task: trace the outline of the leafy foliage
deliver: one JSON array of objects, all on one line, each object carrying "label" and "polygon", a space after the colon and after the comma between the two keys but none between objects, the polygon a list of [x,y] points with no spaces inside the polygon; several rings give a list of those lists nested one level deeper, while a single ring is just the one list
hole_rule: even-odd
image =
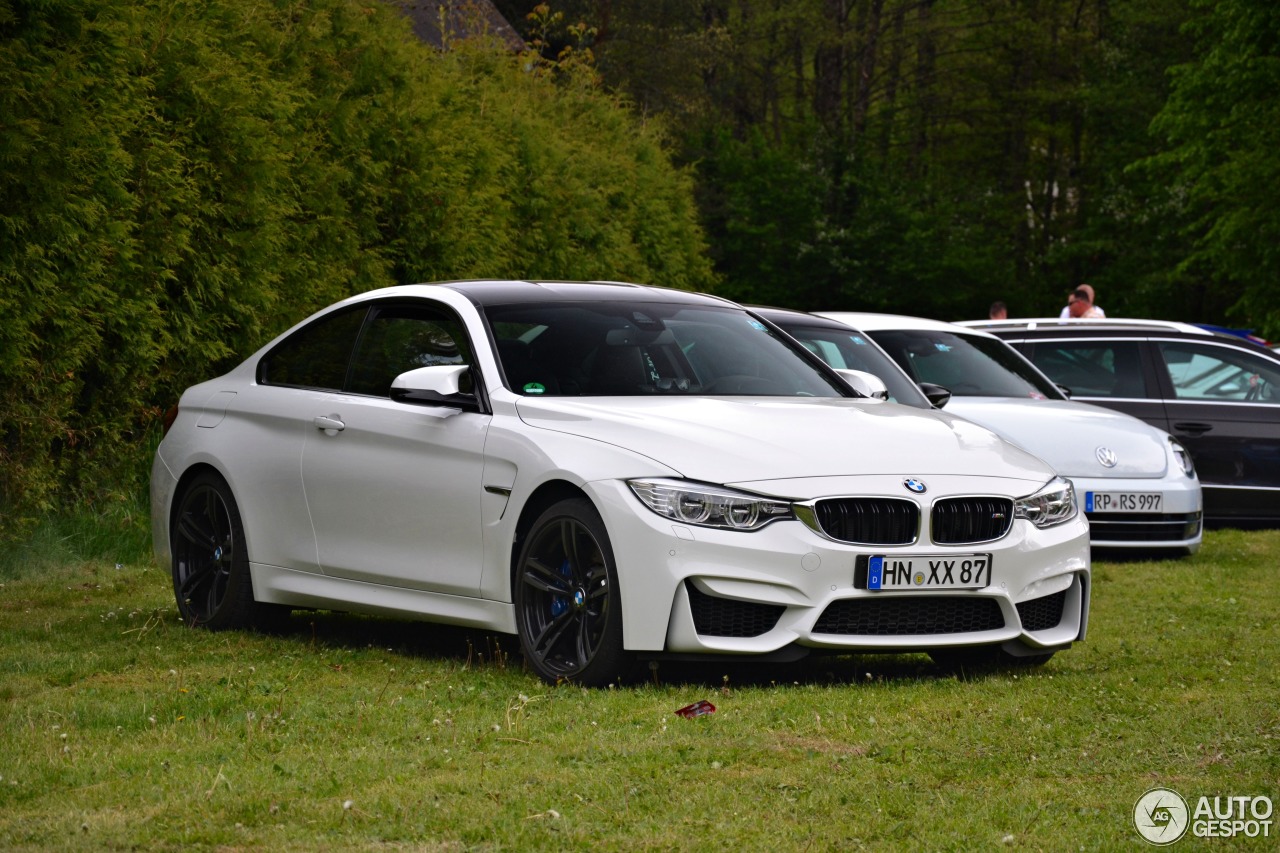
[{"label": "leafy foliage", "polygon": [[[1233,285],[1199,259],[1189,264],[1178,227],[1185,217],[1185,188],[1177,176],[1128,167],[1157,153],[1162,141],[1148,129],[1169,94],[1168,68],[1189,61],[1196,47],[1180,28],[1192,15],[1190,0],[998,2],[971,0],[704,0],[558,0],[563,22],[584,21],[605,84],[629,92],[641,109],[668,117],[677,131],[685,160],[696,165],[704,220],[726,296],[808,309],[842,307],[906,311],[938,317],[980,316],[995,297],[1007,301],[1017,316],[1057,313],[1069,289],[1088,280],[1112,315],[1224,320]],[[497,0],[514,23],[534,0]],[[1190,99],[1212,112],[1215,98]]]},{"label": "leafy foliage", "polygon": [[556,66],[480,44],[438,53],[417,42],[393,7],[332,0],[310,3],[79,0],[57,3],[0,0],[0,336],[0,529],[11,536],[23,520],[64,500],[119,501],[141,490],[158,416],[187,384],[226,368],[314,309],[354,292],[396,283],[449,278],[516,276],[633,278],[680,287],[712,286],[688,174],[672,168],[660,126],[635,119],[624,103],[593,85],[590,75],[557,75]]},{"label": "leafy foliage", "polygon": [[1173,68],[1173,92],[1153,125],[1169,144],[1168,150],[1142,164],[1174,183],[1181,193],[1184,233],[1192,242],[1192,250],[1182,258],[1181,270],[1204,276],[1230,294],[1229,314],[1268,335],[1280,337],[1280,282],[1272,272],[1280,267],[1280,206],[1274,189],[1280,181],[1280,163],[1274,155],[1280,143],[1280,105],[1274,96],[1280,87],[1280,10],[1274,4],[1236,0],[1213,3],[1197,0],[1199,15],[1188,28],[1203,52],[1196,60]]}]

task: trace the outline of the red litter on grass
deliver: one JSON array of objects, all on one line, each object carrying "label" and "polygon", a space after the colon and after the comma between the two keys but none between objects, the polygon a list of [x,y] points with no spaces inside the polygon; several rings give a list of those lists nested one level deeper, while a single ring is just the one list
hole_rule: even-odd
[{"label": "red litter on grass", "polygon": [[716,709],[712,703],[706,700],[702,700],[679,709],[675,713],[680,716],[691,719],[697,717],[714,713]]}]

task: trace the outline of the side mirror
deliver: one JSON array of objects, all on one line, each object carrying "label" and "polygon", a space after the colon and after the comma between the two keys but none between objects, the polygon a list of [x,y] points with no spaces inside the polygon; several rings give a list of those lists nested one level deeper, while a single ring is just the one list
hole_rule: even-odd
[{"label": "side mirror", "polygon": [[1057,388],[1063,393],[1066,398],[1071,399],[1072,395],[1071,389],[1065,385],[1057,384]]},{"label": "side mirror", "polygon": [[943,386],[932,383],[925,383],[921,382],[918,386],[932,405],[936,408],[942,409],[951,398],[952,394],[949,389]]},{"label": "side mirror", "polygon": [[863,396],[879,400],[888,400],[889,395],[887,387],[881,379],[873,374],[863,371],[848,369],[838,369],[837,372],[854,391]]},{"label": "side mirror", "polygon": [[473,412],[479,412],[479,403],[473,391],[474,386],[470,365],[444,365],[418,368],[399,375],[392,382],[390,394],[392,400],[407,403],[451,407]]}]

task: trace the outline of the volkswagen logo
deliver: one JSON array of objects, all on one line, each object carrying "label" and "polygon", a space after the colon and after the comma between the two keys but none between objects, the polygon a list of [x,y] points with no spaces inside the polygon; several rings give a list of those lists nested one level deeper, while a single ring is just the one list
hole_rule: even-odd
[{"label": "volkswagen logo", "polygon": [[910,491],[917,494],[921,494],[925,492],[927,488],[923,481],[913,478],[908,478],[903,481],[903,486]]},{"label": "volkswagen logo", "polygon": [[1112,468],[1116,466],[1118,462],[1117,454],[1112,450],[1106,447],[1100,446],[1095,451],[1097,458],[1101,465],[1107,468]]}]

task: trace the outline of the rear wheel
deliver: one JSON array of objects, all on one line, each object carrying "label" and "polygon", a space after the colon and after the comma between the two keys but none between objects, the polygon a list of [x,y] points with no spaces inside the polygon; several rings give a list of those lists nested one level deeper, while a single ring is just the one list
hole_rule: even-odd
[{"label": "rear wheel", "polygon": [[587,499],[569,499],[551,506],[537,518],[524,540],[515,569],[514,599],[519,637],[524,658],[541,677],[551,683],[566,680],[589,686],[602,686],[625,675],[631,657],[623,650],[620,596],[611,545],[602,519]]},{"label": "rear wheel", "polygon": [[211,472],[203,472],[193,479],[178,499],[171,523],[172,572],[176,600],[180,614],[188,625],[206,627],[213,630],[264,626],[286,611],[259,604],[254,600],[243,527],[236,503],[225,480]]}]

